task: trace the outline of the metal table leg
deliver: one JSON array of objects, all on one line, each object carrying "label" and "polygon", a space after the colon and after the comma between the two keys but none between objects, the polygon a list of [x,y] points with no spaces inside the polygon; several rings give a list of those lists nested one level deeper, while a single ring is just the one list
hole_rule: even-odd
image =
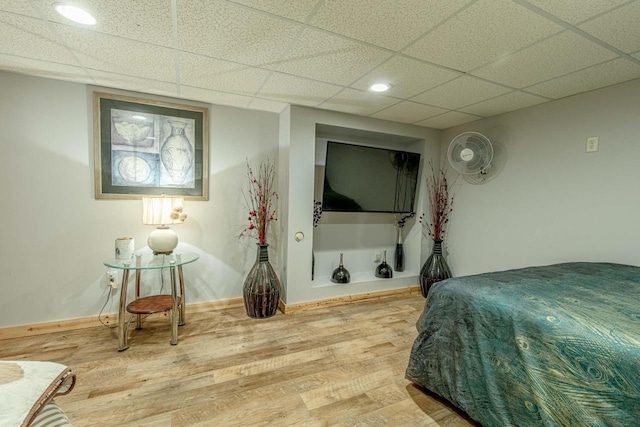
[{"label": "metal table leg", "polygon": [[124,269],[121,287],[121,291],[119,308],[118,321],[118,342],[119,344],[118,351],[123,351],[129,348],[127,336],[126,308],[127,290],[128,281],[129,273],[129,269]]},{"label": "metal table leg", "polygon": [[176,270],[175,261],[172,261],[170,265],[171,291],[172,300],[171,321],[171,345],[177,345],[178,341],[178,323],[179,317],[178,298],[176,286]]},{"label": "metal table leg", "polygon": [[185,294],[184,279],[182,265],[178,266],[178,271],[180,291],[181,301],[180,299],[179,314],[179,326],[184,326],[186,322],[185,317],[185,307],[186,301]]},{"label": "metal table leg", "polygon": [[[140,298],[141,272],[139,269],[136,269],[136,291],[135,298],[138,299]],[[138,330],[142,329],[142,321],[141,314],[136,314],[136,330]],[[137,266],[139,267],[139,262]]]}]

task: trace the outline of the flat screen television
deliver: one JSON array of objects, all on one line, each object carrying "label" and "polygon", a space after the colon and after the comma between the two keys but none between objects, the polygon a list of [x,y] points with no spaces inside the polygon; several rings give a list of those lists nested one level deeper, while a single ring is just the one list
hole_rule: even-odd
[{"label": "flat screen television", "polygon": [[409,152],[329,141],[327,147],[322,204],[323,211],[349,212],[375,212],[406,213],[413,212],[421,154]]}]

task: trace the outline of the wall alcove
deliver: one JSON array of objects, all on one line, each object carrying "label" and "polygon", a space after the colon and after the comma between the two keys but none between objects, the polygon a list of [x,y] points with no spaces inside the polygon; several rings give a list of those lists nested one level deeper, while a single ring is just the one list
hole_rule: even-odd
[{"label": "wall alcove", "polygon": [[[405,271],[396,273],[392,279],[378,279],[374,274],[376,253],[387,251],[387,262],[392,263],[396,240],[396,220],[393,214],[383,213],[324,212],[316,228],[313,223],[313,205],[321,194],[321,186],[315,185],[323,180],[323,148],[328,140],[421,153],[421,162],[414,208],[418,215],[424,211],[424,168],[431,161],[438,161],[440,153],[439,130],[299,106],[292,106],[280,114],[279,187],[283,195],[281,205],[286,213],[283,217],[283,239],[279,253],[281,257],[281,274],[285,290],[283,300],[287,306],[310,302],[417,286],[417,278],[424,253],[421,227],[415,218],[407,222],[403,232],[406,254]],[[331,272],[338,266],[340,253],[344,253],[345,265],[351,274],[351,282],[347,284],[336,284],[330,281]],[[314,280],[310,279],[312,259],[315,254]],[[301,231],[305,238],[299,241],[294,236]]]},{"label": "wall alcove", "polygon": [[[394,271],[393,279],[380,279],[374,276],[375,267],[380,263],[385,251],[387,263],[393,266],[397,236],[397,222],[406,215],[402,213],[374,212],[344,212],[324,211],[313,233],[313,251],[315,263],[312,287],[341,286],[366,282],[389,281],[391,286],[395,280],[398,286],[404,286],[408,279],[415,281],[419,272],[420,252],[420,228],[415,226],[416,222],[415,217],[408,220],[402,230],[406,258],[404,271]],[[425,139],[321,124],[316,124],[314,177],[314,201],[322,201],[325,178],[325,164],[328,141],[422,154]],[[338,266],[340,253],[344,253],[344,264],[351,274],[351,282],[347,284],[337,284],[330,281],[331,272]],[[415,195],[414,210],[418,208],[419,197]],[[417,191],[419,192],[421,183],[418,178]],[[348,168],[352,166],[347,162],[344,166]]]}]

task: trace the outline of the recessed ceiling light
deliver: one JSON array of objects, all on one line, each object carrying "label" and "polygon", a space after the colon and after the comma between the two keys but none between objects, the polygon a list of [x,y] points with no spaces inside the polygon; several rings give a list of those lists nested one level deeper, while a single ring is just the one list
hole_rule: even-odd
[{"label": "recessed ceiling light", "polygon": [[375,92],[383,92],[387,91],[390,87],[390,85],[385,83],[377,83],[370,86],[370,89]]},{"label": "recessed ceiling light", "polygon": [[89,25],[93,25],[96,23],[96,19],[90,14],[84,10],[78,7],[67,4],[61,3],[55,3],[54,7],[57,12],[68,19],[81,24]]}]

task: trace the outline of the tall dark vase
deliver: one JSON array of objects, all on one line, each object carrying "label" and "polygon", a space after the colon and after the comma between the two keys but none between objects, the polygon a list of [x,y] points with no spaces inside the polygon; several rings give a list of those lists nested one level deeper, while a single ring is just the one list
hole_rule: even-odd
[{"label": "tall dark vase", "polygon": [[405,257],[402,236],[402,228],[398,226],[398,238],[395,251],[394,262],[395,271],[400,271],[398,272],[404,271]]},{"label": "tall dark vase", "polygon": [[442,240],[435,240],[433,246],[432,252],[421,269],[419,279],[419,283],[422,295],[426,298],[431,287],[435,283],[451,277],[451,272],[442,252]]},{"label": "tall dark vase", "polygon": [[273,268],[269,262],[268,253],[268,244],[263,245],[258,243],[258,248],[256,262],[249,272],[243,286],[243,295],[245,308],[248,316],[254,318],[267,318],[275,315],[278,308],[281,291],[281,284]]}]

